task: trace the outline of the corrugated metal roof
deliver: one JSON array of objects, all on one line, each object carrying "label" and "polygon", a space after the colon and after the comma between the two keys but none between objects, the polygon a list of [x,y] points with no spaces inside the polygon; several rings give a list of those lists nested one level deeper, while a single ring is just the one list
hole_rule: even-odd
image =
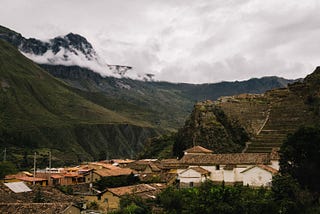
[{"label": "corrugated metal roof", "polygon": [[10,183],[4,183],[9,189],[16,193],[27,192],[33,191],[23,182],[12,182]]}]

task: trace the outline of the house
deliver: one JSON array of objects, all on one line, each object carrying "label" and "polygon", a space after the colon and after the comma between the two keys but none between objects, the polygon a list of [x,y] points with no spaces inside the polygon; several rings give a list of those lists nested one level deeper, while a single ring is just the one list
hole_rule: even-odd
[{"label": "house", "polygon": [[22,181],[17,178],[21,177],[26,177],[24,176],[33,177],[33,174],[29,172],[25,171],[21,171],[23,172],[19,172],[16,174],[10,174],[5,176],[4,181],[5,182],[15,182]]},{"label": "house", "polygon": [[162,171],[166,172],[167,173],[177,173],[177,169],[180,169],[184,167],[186,168],[188,168],[184,166],[186,165],[181,164],[180,160],[178,159],[162,159],[160,162]]},{"label": "house", "polygon": [[128,164],[128,167],[133,170],[135,174],[142,174],[155,173],[159,173],[161,170],[160,161],[157,159],[145,159],[141,160],[138,160]]},{"label": "house", "polygon": [[99,180],[104,177],[111,177],[118,176],[129,175],[133,172],[131,169],[127,168],[122,168],[115,166],[111,164],[104,163],[98,162],[99,163],[93,162],[95,163],[90,163],[88,166],[91,170],[86,173],[87,174],[83,174],[84,178],[84,180],[86,183],[90,183],[95,182]]},{"label": "house", "polygon": [[189,187],[198,186],[203,182],[209,178],[210,174],[210,172],[202,167],[197,166],[195,167],[190,167],[187,169],[186,169],[178,174],[178,178],[177,178],[180,182],[180,187]]},{"label": "house", "polygon": [[16,174],[10,175],[6,175],[4,181],[7,182],[15,182],[22,181],[28,184],[32,185],[34,184],[42,186],[47,186],[48,182],[48,179],[46,178],[40,177],[36,175],[36,177],[34,177],[32,173],[27,172],[23,171],[25,172],[20,172]]},{"label": "house", "polygon": [[[277,170],[278,162],[278,157],[276,151],[272,154],[268,153],[239,153],[217,154],[213,154],[208,150],[202,147],[197,146],[190,149],[186,150],[183,157],[179,160],[180,164],[180,168],[176,170],[179,175],[185,171],[185,167],[200,167],[210,172],[208,179],[213,180],[211,181],[219,183],[223,182],[227,184],[243,183],[243,174],[241,172],[253,166],[259,165],[263,165],[268,166]],[[186,181],[187,177],[182,180]],[[192,183],[188,184],[192,186]],[[184,183],[183,186],[187,186]]]},{"label": "house", "polygon": [[155,199],[157,194],[161,192],[161,190],[167,187],[163,184],[156,183],[154,184],[141,184],[121,187],[113,188],[109,188],[105,191],[98,195],[94,196],[84,196],[84,199],[88,201],[88,203],[95,201],[98,205],[100,209],[100,210],[107,211],[114,211],[118,209],[120,204],[120,200],[122,196],[123,197],[127,195],[135,195],[140,197],[144,199],[150,198]]},{"label": "house", "polygon": [[84,182],[84,176],[77,173],[65,173],[67,174],[63,174],[63,176],[60,181],[61,183],[59,184],[64,185],[72,185],[82,183]]},{"label": "house", "polygon": [[271,186],[272,179],[273,175],[274,175],[278,173],[278,170],[273,168],[269,166],[263,165],[255,165],[241,172],[242,175],[243,173],[243,185],[247,185],[257,187],[263,186],[266,187]]}]

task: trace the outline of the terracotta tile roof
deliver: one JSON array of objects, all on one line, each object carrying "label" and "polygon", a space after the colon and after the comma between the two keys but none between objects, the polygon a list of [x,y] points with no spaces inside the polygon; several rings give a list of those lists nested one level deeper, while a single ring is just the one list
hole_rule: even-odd
[{"label": "terracotta tile roof", "polygon": [[136,160],[126,159],[113,159],[111,160],[113,163],[124,164],[131,163],[135,161]]},{"label": "terracotta tile roof", "polygon": [[110,170],[117,169],[120,167],[110,164],[111,163],[99,162],[92,162],[88,164],[88,167],[92,169],[98,170],[99,169],[108,169]]},{"label": "terracotta tile roof", "polygon": [[155,159],[148,159],[144,160],[138,160],[134,162],[130,163],[129,163],[127,167],[129,167],[129,168],[139,172],[139,171],[143,171],[149,166],[153,172],[157,172],[161,171],[162,165],[160,161]]},{"label": "terracotta tile roof", "polygon": [[58,174],[53,174],[52,173],[51,178],[55,179],[59,179],[64,177],[63,176]]},{"label": "terracotta tile roof", "polygon": [[260,164],[261,165],[256,165],[248,168],[242,171],[241,173],[247,172],[248,171],[256,167],[258,167],[267,171],[273,174],[273,175],[278,173],[278,170],[275,169],[269,166]]},{"label": "terracotta tile roof", "polygon": [[20,176],[22,177],[17,177],[18,180],[29,182],[38,181],[45,181],[48,179],[36,177],[35,178],[26,176]]},{"label": "terracotta tile roof", "polygon": [[258,165],[258,167],[259,167],[266,170],[267,171],[272,173],[273,174],[277,174],[278,172],[278,170],[266,165]]},{"label": "terracotta tile roof", "polygon": [[190,154],[184,155],[180,160],[181,163],[189,165],[200,165],[198,164],[207,165],[217,165],[238,164],[269,164],[270,162],[270,154],[268,153],[230,153],[228,154],[208,154],[204,155]]},{"label": "terracotta tile roof", "polygon": [[128,194],[136,194],[141,196],[146,194],[150,196],[153,196],[158,193],[167,186],[163,185],[165,184],[139,184],[137,185],[127,186],[115,188],[110,188],[106,190],[120,197]]},{"label": "terracotta tile roof", "polygon": [[183,164],[182,164],[180,160],[176,159],[164,159],[160,161],[162,162],[161,163],[162,169],[164,169],[168,170],[173,169],[185,168],[188,167]]},{"label": "terracotta tile roof", "polygon": [[104,168],[95,170],[94,173],[95,173],[103,177],[115,176],[126,175],[130,175],[133,171],[131,169],[127,168],[114,167],[111,169]]},{"label": "terracotta tile roof", "polygon": [[27,176],[32,177],[33,175],[34,174],[24,171],[22,172],[18,172],[17,174],[13,174],[7,175],[6,174],[5,179],[14,179],[19,177],[23,177]]},{"label": "terracotta tile roof", "polygon": [[173,159],[163,159],[162,158],[161,163],[165,164],[169,164],[174,163],[172,164],[177,163],[179,163],[179,160],[175,158],[171,158]]},{"label": "terracotta tile roof", "polygon": [[184,151],[186,153],[212,153],[213,151],[200,146],[195,146],[191,148]]},{"label": "terracotta tile roof", "polygon": [[190,167],[186,170],[190,169],[194,170],[202,175],[208,175],[211,173],[209,171],[201,167],[197,166],[198,167]]}]

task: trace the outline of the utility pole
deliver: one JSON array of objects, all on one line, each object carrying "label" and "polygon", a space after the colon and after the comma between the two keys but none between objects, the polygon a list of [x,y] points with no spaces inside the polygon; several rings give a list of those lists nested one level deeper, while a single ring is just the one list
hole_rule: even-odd
[{"label": "utility pole", "polygon": [[50,187],[51,183],[51,151],[49,151],[49,175],[48,184]]},{"label": "utility pole", "polygon": [[34,164],[33,177],[33,185],[35,185],[35,181],[36,169],[36,151],[34,154]]},{"label": "utility pole", "polygon": [[195,147],[196,143],[195,145],[196,134],[194,134],[193,137],[193,147]]},{"label": "utility pole", "polygon": [[6,147],[4,150],[4,155],[3,160],[5,163],[6,159]]}]

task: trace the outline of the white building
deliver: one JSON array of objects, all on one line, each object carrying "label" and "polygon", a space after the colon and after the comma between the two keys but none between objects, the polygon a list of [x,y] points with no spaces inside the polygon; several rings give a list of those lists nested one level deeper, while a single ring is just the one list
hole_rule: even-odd
[{"label": "white building", "polygon": [[[178,179],[180,180],[181,186],[187,186],[189,180],[189,186],[194,185],[194,182],[200,180],[200,174],[193,171],[191,173],[190,169],[197,167],[201,168],[209,172],[206,178],[218,183],[224,182],[227,184],[242,183],[246,185],[257,186],[268,186],[272,177],[267,171],[261,172],[261,170],[252,169],[252,171],[248,170],[258,165],[261,166],[265,166],[273,170],[275,174],[279,168],[278,160],[279,156],[275,152],[271,153],[240,153],[218,154],[212,154],[212,151],[199,146],[197,146],[185,151],[183,156],[180,160],[181,168],[177,170],[178,174]],[[247,181],[244,181],[244,176],[246,176]],[[246,169],[248,172],[243,173]],[[187,171],[185,167],[189,167]]]},{"label": "white building", "polygon": [[243,176],[243,185],[256,186],[263,186],[268,187],[266,186],[271,186],[272,178],[278,171],[275,169],[269,166],[263,165],[255,165],[257,166],[253,166],[241,172]]},{"label": "white building", "polygon": [[200,185],[203,182],[209,178],[210,174],[211,173],[207,170],[203,168],[199,167],[189,167],[189,168],[182,171],[178,174],[178,178],[180,182],[180,187],[191,187]]}]

